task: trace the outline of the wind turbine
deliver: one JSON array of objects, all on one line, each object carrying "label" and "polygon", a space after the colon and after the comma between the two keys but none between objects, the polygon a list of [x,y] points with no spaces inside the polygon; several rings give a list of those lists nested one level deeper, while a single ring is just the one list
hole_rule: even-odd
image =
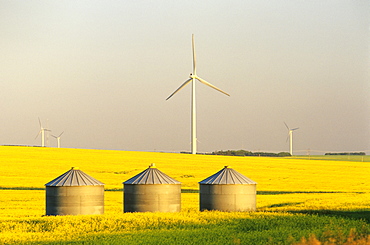
[{"label": "wind turbine", "polygon": [[289,137],[290,143],[290,154],[293,155],[293,131],[299,129],[299,128],[290,129],[286,123],[284,121],[284,123],[288,130],[288,134],[287,141]]},{"label": "wind turbine", "polygon": [[193,62],[193,73],[191,73],[189,79],[185,81],[182,85],[169,96],[166,100],[170,99],[171,97],[184,87],[191,82],[192,82],[192,90],[191,111],[192,109],[191,116],[191,133],[192,137],[191,142],[191,152],[192,154],[196,154],[197,150],[197,145],[196,147],[197,142],[196,133],[196,110],[195,89],[195,80],[197,80],[202,83],[226,95],[230,96],[229,94],[225,92],[201,78],[197,76],[196,69],[196,56],[194,38],[194,33],[192,36],[192,40]]},{"label": "wind turbine", "polygon": [[45,140],[44,135],[45,137],[45,131],[52,131],[46,128],[43,128],[41,123],[40,118],[38,118],[40,127],[40,130],[35,138],[36,139],[41,133],[41,146],[44,147],[45,147]]},{"label": "wind turbine", "polygon": [[65,132],[64,131],[58,136],[50,135],[53,137],[57,139],[57,145],[59,149],[60,147],[60,139],[61,135]]}]

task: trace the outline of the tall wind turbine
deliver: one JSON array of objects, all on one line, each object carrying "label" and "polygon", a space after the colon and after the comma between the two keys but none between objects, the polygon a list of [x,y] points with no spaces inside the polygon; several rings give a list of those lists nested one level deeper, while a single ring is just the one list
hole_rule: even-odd
[{"label": "tall wind turbine", "polygon": [[40,118],[38,118],[40,127],[40,130],[35,138],[36,139],[41,133],[41,146],[44,147],[45,147],[45,131],[52,131],[46,128],[43,128],[41,123]]},{"label": "tall wind turbine", "polygon": [[288,130],[288,134],[287,141],[289,137],[290,145],[290,154],[293,155],[293,131],[299,129],[299,128],[290,129],[286,123],[284,121],[284,123]]},{"label": "tall wind turbine", "polygon": [[57,139],[57,145],[59,149],[60,147],[60,139],[61,135],[65,132],[64,131],[58,136],[50,135],[53,137]]},{"label": "tall wind turbine", "polygon": [[196,56],[194,38],[194,33],[192,36],[192,40],[193,62],[193,73],[191,73],[189,79],[185,81],[182,85],[169,96],[166,100],[170,99],[171,97],[184,87],[191,82],[192,82],[192,90],[191,111],[192,109],[191,116],[191,133],[192,137],[191,142],[191,152],[192,154],[196,154],[197,150],[197,145],[196,147],[197,142],[196,133],[196,110],[195,89],[195,80],[197,80],[202,83],[226,95],[230,96],[229,94],[225,92],[201,78],[197,76],[196,69]]}]

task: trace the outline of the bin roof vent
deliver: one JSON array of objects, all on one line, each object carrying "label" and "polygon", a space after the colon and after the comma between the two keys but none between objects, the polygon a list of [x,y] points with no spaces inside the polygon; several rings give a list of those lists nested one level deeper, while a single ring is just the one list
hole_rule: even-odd
[{"label": "bin roof vent", "polygon": [[223,169],[211,176],[199,182],[199,184],[257,184],[257,183],[243,175],[238,172],[230,167],[231,166],[225,166]]},{"label": "bin roof vent", "polygon": [[125,184],[180,184],[182,183],[170,177],[161,171],[157,169],[157,168],[153,162],[147,169],[135,176],[131,178],[124,182],[122,183]]},{"label": "bin roof vent", "polygon": [[98,186],[103,185],[105,184],[95,179],[82,171],[77,167],[72,167],[70,170],[51,181],[45,184],[45,186]]}]

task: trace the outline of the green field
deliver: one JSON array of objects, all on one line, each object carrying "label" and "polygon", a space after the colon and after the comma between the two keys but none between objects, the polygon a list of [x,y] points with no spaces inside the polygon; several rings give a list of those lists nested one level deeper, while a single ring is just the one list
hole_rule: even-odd
[{"label": "green field", "polygon": [[[370,244],[370,186],[369,179],[370,169],[369,158],[365,156],[366,161],[350,159],[333,159],[333,156],[318,156],[314,159],[300,159],[296,156],[283,158],[214,156],[162,153],[67,149],[0,146],[1,169],[0,176],[0,244]],[[44,184],[74,167],[78,166],[84,172],[105,183],[105,215],[45,217],[45,195]],[[123,213],[123,201],[122,182],[144,170],[154,161],[159,169],[182,183],[182,211],[178,213]],[[239,212],[199,211],[199,187],[198,182],[220,170],[224,165],[229,165],[239,172],[257,182],[257,212]]]}]

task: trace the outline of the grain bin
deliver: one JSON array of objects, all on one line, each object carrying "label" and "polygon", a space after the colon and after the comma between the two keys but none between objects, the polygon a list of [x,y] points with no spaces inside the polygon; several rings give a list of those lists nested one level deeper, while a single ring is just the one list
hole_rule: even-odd
[{"label": "grain bin", "polygon": [[72,167],[72,169],[46,184],[46,215],[79,215],[102,214],[104,213],[104,184],[75,167]]},{"label": "grain bin", "polygon": [[155,167],[153,163],[147,169],[135,176],[124,182],[124,212],[179,212],[181,209],[181,182],[175,180],[162,172]]},{"label": "grain bin", "polygon": [[225,166],[222,170],[198,183],[200,186],[200,211],[207,210],[232,211],[256,211],[256,185],[257,183],[241,174],[228,166]]}]

